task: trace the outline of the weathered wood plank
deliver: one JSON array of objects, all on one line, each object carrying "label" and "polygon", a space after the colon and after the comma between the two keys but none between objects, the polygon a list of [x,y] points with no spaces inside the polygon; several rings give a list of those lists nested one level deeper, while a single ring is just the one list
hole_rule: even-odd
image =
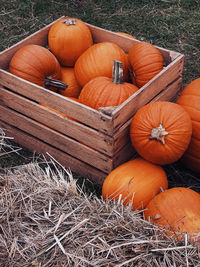
[{"label": "weathered wood plank", "polygon": [[0,119],[5,122],[13,126],[18,128],[27,133],[53,146],[58,148],[58,149],[70,154],[74,157],[79,159],[105,172],[110,172],[112,169],[112,159],[104,154],[101,153],[93,149],[88,146],[83,145],[82,143],[78,142],[73,139],[63,135],[54,130],[43,125],[21,114],[0,105]]},{"label": "weathered wood plank", "polygon": [[83,178],[87,177],[89,178],[98,184],[102,184],[107,174],[89,165],[84,162],[72,157],[72,156],[57,149],[53,147],[26,133],[0,120],[0,127],[6,130],[10,136],[14,137],[14,141],[23,147],[24,147],[39,154],[44,154],[44,155],[47,159],[49,154],[65,167],[71,170],[76,173],[80,174]]},{"label": "weathered wood plank", "polygon": [[87,125],[91,126],[91,127],[112,136],[113,129],[112,118],[97,111],[85,105],[81,104],[61,95],[56,93],[37,85],[15,76],[8,72],[0,69],[0,84],[10,89],[15,92],[35,101],[42,103],[55,109]]},{"label": "weathered wood plank", "polygon": [[0,99],[3,104],[29,117],[33,118],[33,119],[42,123],[53,129],[70,137],[91,147],[95,148],[96,150],[106,154],[106,155],[111,156],[113,155],[113,137],[109,136],[83,124],[67,118],[44,107],[26,98],[6,89],[0,86]]}]

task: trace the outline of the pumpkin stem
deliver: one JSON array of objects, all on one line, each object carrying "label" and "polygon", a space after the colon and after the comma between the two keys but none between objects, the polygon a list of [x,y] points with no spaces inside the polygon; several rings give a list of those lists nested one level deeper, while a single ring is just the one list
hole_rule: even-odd
[{"label": "pumpkin stem", "polygon": [[112,78],[112,82],[117,84],[121,84],[125,83],[123,81],[123,66],[122,62],[114,60],[113,61],[113,67]]},{"label": "pumpkin stem", "polygon": [[64,21],[62,22],[68,26],[71,25],[76,25],[76,20],[75,19],[71,19],[69,18]]},{"label": "pumpkin stem", "polygon": [[163,144],[165,144],[165,136],[169,134],[167,133],[169,132],[165,131],[165,127],[164,129],[161,122],[157,128],[153,128],[151,131],[151,134],[149,138],[150,140],[155,139],[158,141],[159,141]]},{"label": "pumpkin stem", "polygon": [[44,81],[44,86],[48,88],[49,87],[54,87],[59,89],[64,90],[68,87],[68,85],[61,81],[54,79],[50,77],[46,77]]}]

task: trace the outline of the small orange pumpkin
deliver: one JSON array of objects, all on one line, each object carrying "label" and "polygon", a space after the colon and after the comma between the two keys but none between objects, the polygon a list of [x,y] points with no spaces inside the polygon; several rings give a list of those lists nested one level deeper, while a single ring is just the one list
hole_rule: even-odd
[{"label": "small orange pumpkin", "polygon": [[165,171],[159,166],[153,164],[141,158],[136,158],[125,163],[119,166],[112,171],[105,179],[102,186],[102,193],[103,199],[117,200],[120,198],[123,202],[124,205],[131,205],[132,209],[143,209],[148,204],[150,200],[162,190],[167,189],[168,185],[167,177]]},{"label": "small orange pumpkin", "polygon": [[191,120],[189,116],[185,110],[179,105],[175,103],[164,101],[156,101],[148,104],[140,108],[133,117],[130,126],[130,135],[131,141],[133,146],[140,155],[145,159],[153,163],[163,165],[172,163],[180,159],[183,154],[186,150],[190,142],[192,131],[192,125]]},{"label": "small orange pumpkin", "polygon": [[36,84],[45,87],[54,91],[57,91],[58,88],[65,89],[67,85],[58,80],[61,78],[61,70],[60,65],[58,61],[54,55],[46,48],[38,45],[26,45],[19,49],[13,56],[10,62],[9,67],[9,71],[13,74],[19,77]]},{"label": "small orange pumpkin", "polygon": [[113,60],[120,61],[123,65],[124,77],[124,81],[126,81],[128,74],[128,59],[126,54],[117,44],[110,42],[102,42],[95,44],[89,48],[80,56],[76,62],[74,67],[75,73],[76,78],[80,86],[82,87],[88,82],[92,79],[101,76],[112,78],[112,74]]},{"label": "small orange pumpkin", "polygon": [[82,21],[78,19],[72,18],[65,18],[58,21],[54,24],[51,27],[48,34],[48,42],[50,50],[55,54],[61,65],[66,66],[74,66],[75,63],[78,57],[93,44],[92,36],[90,30],[86,24]]},{"label": "small orange pumpkin", "polygon": [[198,173],[200,173],[200,107],[199,109],[200,103],[200,78],[193,80],[191,83],[186,86],[177,100],[176,103],[182,106],[186,111],[189,115],[192,121],[192,134],[191,141],[188,148],[184,154],[182,158],[182,160],[185,166],[190,169]]},{"label": "small orange pumpkin", "polygon": [[161,53],[156,47],[149,43],[145,42],[136,42],[129,50],[128,57],[130,64],[131,68],[130,71],[131,75],[133,78],[133,84],[135,79],[136,80],[136,84],[140,87],[144,85],[149,81],[163,69],[163,57]]},{"label": "small orange pumpkin", "polygon": [[[174,187],[158,194],[148,203],[144,212],[145,219],[158,224],[164,226],[167,234],[182,240],[186,231],[190,236],[191,240],[195,241],[197,233],[198,235],[200,231],[200,194],[191,189],[182,187]],[[200,236],[198,236],[198,240],[200,240]]]},{"label": "small orange pumpkin", "polygon": [[74,71],[74,68],[70,67],[61,67],[61,81],[67,84],[68,86],[65,90],[61,90],[59,91],[63,96],[70,97],[78,98],[79,95],[81,91],[81,88],[77,82]]},{"label": "small orange pumpkin", "polygon": [[95,109],[97,109],[101,107],[116,106],[120,105],[122,103],[137,91],[138,87],[130,83],[123,82],[123,68],[121,62],[117,61],[114,61],[113,66],[113,75],[112,79],[107,77],[97,77],[89,81],[82,89],[80,94],[79,99],[81,103],[89,106]]}]

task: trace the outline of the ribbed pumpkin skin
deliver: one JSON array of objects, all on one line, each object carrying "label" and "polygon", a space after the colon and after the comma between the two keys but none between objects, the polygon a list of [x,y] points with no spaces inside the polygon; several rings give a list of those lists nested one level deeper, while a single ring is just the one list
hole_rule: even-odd
[{"label": "ribbed pumpkin skin", "polygon": [[159,50],[156,47],[149,43],[145,42],[140,42],[136,43],[129,49],[128,58],[133,70],[132,70],[134,79],[136,80],[136,84],[140,87],[144,85],[149,81],[163,69],[163,57]]},{"label": "ribbed pumpkin skin", "polygon": [[[192,125],[191,120],[189,116],[185,110],[179,105],[175,103],[164,101],[157,101],[146,105],[139,109],[133,117],[130,126],[130,136],[132,144],[140,156],[149,161],[156,164],[163,165],[172,163],[180,159],[183,154],[187,148],[190,142],[192,131]],[[165,144],[163,144],[158,140],[154,139],[150,139],[152,129],[158,127],[161,122],[168,133],[164,138],[165,140]]]},{"label": "ribbed pumpkin skin", "polygon": [[61,76],[61,72],[60,65],[58,61],[54,55],[47,49],[41,46],[37,45],[31,45],[33,44],[24,46],[17,51],[12,58],[9,67],[9,71],[13,74],[19,77],[36,84],[44,87],[44,81],[46,77],[50,77],[59,80]]},{"label": "ribbed pumpkin skin", "polygon": [[186,86],[179,97],[177,101],[177,103],[183,107],[190,116],[190,117],[192,121],[192,136],[190,144],[183,156],[182,159],[185,165],[190,169],[196,172],[200,173],[200,78],[193,80],[189,85]]},{"label": "ribbed pumpkin skin", "polygon": [[49,31],[48,36],[48,42],[50,50],[55,54],[61,65],[66,66],[74,66],[77,59],[82,53],[92,45],[93,45],[93,41],[91,33],[89,29],[86,24],[82,21],[74,18],[69,18],[76,21],[76,25],[65,25],[66,18],[61,20],[52,25]]},{"label": "ribbed pumpkin skin", "polygon": [[[167,234],[171,235],[175,232],[169,230],[173,229],[174,231],[187,232],[188,234],[195,233],[200,233],[200,194],[191,189],[182,187],[175,187],[162,192],[155,196],[148,204],[144,212],[145,219],[151,221],[152,223],[156,223],[161,225],[167,228]],[[184,237],[185,236],[179,236],[179,238]]]},{"label": "ribbed pumpkin skin", "polygon": [[69,67],[61,67],[61,81],[62,81],[68,85],[68,86],[65,90],[61,90],[59,91],[63,96],[70,97],[78,98],[79,94],[80,94],[81,88],[78,83],[75,76],[74,69],[75,68]]},{"label": "ribbed pumpkin skin", "polygon": [[149,202],[153,197],[159,193],[161,189],[167,189],[168,185],[167,177],[162,167],[153,164],[148,162],[141,158],[136,158],[125,163],[119,166],[110,173],[105,179],[102,188],[102,193],[103,199],[114,199],[118,200],[121,193],[121,200],[125,200],[123,202],[124,205],[130,205],[132,202],[132,209],[143,209]]},{"label": "ribbed pumpkin skin", "polygon": [[105,77],[96,77],[88,82],[82,89],[80,94],[79,97],[80,102],[95,109],[97,109],[101,107],[116,106],[120,105],[121,104],[138,90],[138,87],[130,83],[117,84],[113,82],[111,78]]},{"label": "ribbed pumpkin skin", "polygon": [[92,79],[96,77],[103,76],[111,78],[112,74],[113,60],[117,60],[121,62],[122,62],[123,66],[124,77],[124,81],[126,81],[128,74],[128,60],[127,56],[123,50],[117,45],[113,43],[109,42],[102,42],[96,44],[92,46],[83,53],[78,59],[75,64],[75,75],[78,82],[81,87],[82,87],[88,82]]}]

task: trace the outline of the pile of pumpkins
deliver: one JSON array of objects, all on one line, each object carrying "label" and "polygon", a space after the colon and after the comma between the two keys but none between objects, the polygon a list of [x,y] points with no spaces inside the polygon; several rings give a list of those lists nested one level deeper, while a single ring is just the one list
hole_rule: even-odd
[{"label": "pile of pumpkins", "polygon": [[[121,200],[124,205],[129,205],[134,209],[143,210],[145,219],[163,225],[169,235],[182,237],[182,231],[192,235],[192,241],[197,237],[192,234],[200,232],[200,194],[188,188],[180,187],[168,189],[168,180],[162,165],[170,164],[181,159],[187,167],[200,174],[200,78],[191,82],[182,92],[176,103],[161,101],[150,103],[139,109],[133,117],[130,126],[130,139],[133,146],[138,153],[140,157],[129,161],[114,169],[105,179],[102,188],[102,195],[104,199]],[[64,18],[53,24],[48,32],[48,43],[49,49],[38,45],[29,44],[22,47],[14,54],[10,62],[9,69],[11,73],[29,81],[49,89],[95,109],[108,106],[117,106],[121,104],[163,69],[163,57],[159,50],[151,44],[146,42],[135,42],[126,54],[116,43],[106,42],[94,43],[90,29],[83,21],[73,18]],[[117,32],[129,37],[135,38],[128,34]]]},{"label": "pile of pumpkins", "polygon": [[102,188],[102,195],[104,199],[121,200],[124,205],[128,205],[134,210],[142,210],[145,219],[162,226],[167,234],[180,240],[185,238],[185,233],[187,233],[191,242],[200,242],[200,194],[192,189],[181,187],[175,187],[168,190],[168,183],[167,176],[162,166],[176,162],[180,159],[186,167],[197,173],[200,173],[200,77],[188,84],[183,90],[175,103],[164,101],[159,101],[150,103],[140,108],[133,117],[130,126],[130,139],[133,146],[140,156],[139,158],[133,159],[121,165],[112,171],[105,179]]},{"label": "pile of pumpkins", "polygon": [[[73,18],[66,18],[58,21],[51,26],[48,33],[48,43],[49,49],[38,45],[29,44],[22,47],[13,55],[9,65],[9,70],[12,74],[61,94],[67,97],[71,97],[77,101],[90,107],[96,109],[100,107],[113,106],[118,106],[137,91],[137,90],[151,79],[163,69],[163,57],[160,51],[150,43],[144,42],[137,42],[130,48],[129,53],[125,53],[123,49],[113,42],[106,42],[94,43],[90,29],[83,21]],[[118,34],[122,34],[131,37],[125,33],[118,32]]]}]

